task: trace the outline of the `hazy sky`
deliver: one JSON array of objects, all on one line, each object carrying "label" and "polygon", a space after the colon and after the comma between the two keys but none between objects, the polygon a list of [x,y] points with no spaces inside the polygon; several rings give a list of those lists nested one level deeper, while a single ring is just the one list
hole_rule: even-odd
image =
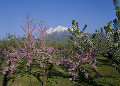
[{"label": "hazy sky", "polygon": [[[65,27],[72,27],[72,20],[78,21],[81,30],[86,23],[88,26],[86,30],[86,32],[92,33],[96,31],[94,30],[97,29],[104,27],[110,21],[111,21],[116,18],[115,9],[114,10],[113,0],[0,0],[0,39],[4,37],[6,33],[9,33],[19,35],[17,34],[22,35],[24,32],[21,27],[22,24],[24,27],[23,19],[27,16],[27,12],[29,12],[30,18],[32,18],[34,19],[34,23],[37,23],[40,19],[41,18],[48,24],[49,28],[54,28],[58,26],[59,25],[61,25]],[[120,3],[120,0],[119,1]]]}]

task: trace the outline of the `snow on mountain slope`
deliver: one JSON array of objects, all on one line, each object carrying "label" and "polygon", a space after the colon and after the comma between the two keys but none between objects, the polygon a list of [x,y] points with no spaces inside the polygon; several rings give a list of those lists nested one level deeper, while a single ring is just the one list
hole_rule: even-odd
[{"label": "snow on mountain slope", "polygon": [[60,26],[59,24],[59,26],[55,28],[51,28],[46,31],[48,33],[46,34],[51,34],[55,32],[59,32],[58,33],[62,32],[67,31],[68,28],[66,27]]},{"label": "snow on mountain slope", "polygon": [[[65,42],[66,39],[69,38],[70,33],[69,32],[67,29],[69,28],[65,27],[58,25],[60,26],[58,26],[55,28],[51,28],[46,31],[47,34],[46,35],[47,39],[49,39],[53,37],[54,39],[52,40],[60,40]],[[35,39],[38,39],[38,36],[35,36]],[[86,34],[86,32],[83,32],[83,34]],[[92,34],[88,33],[89,36]],[[74,30],[72,29],[71,29],[72,31]],[[52,34],[53,32],[54,34],[55,35]]]}]

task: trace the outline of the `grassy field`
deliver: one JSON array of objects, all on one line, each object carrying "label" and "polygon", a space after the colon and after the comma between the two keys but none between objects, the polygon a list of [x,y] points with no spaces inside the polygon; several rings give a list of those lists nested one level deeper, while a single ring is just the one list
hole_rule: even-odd
[{"label": "grassy field", "polygon": [[[77,85],[80,86],[89,86],[87,85],[92,86],[120,86],[120,75],[117,70],[113,67],[112,66],[109,62],[105,57],[98,56],[97,59],[100,63],[97,68],[98,68],[98,72],[94,71],[94,69],[92,67],[88,66],[83,66],[87,69],[88,69],[89,74],[90,72],[90,77],[87,81],[84,77],[80,77],[80,78],[76,80]],[[60,73],[58,70],[57,72],[58,68],[54,68],[54,70],[49,73],[48,77],[47,86],[74,86],[74,84],[69,80],[69,76],[68,78],[66,71],[65,73]],[[31,76],[31,80],[28,75],[26,75],[22,77],[20,76],[22,75],[17,75],[17,76],[14,82],[13,81],[13,84],[11,79],[8,83],[8,86],[41,86],[40,80],[39,82],[36,78],[37,77]],[[2,86],[2,82],[3,78],[1,75],[0,80],[0,86]],[[42,80],[42,77],[41,78]]]}]

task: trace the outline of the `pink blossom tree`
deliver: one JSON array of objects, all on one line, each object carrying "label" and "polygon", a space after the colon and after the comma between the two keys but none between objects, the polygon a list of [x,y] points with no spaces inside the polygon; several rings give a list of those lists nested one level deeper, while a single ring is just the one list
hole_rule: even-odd
[{"label": "pink blossom tree", "polygon": [[76,76],[77,78],[80,72],[85,73],[83,74],[87,77],[85,78],[88,78],[90,74],[88,73],[86,69],[83,65],[90,65],[94,68],[95,68],[96,71],[98,71],[96,67],[97,67],[98,61],[96,61],[95,55],[92,51],[92,48],[90,48],[89,52],[84,52],[82,51],[80,55],[78,52],[76,52],[72,55],[68,56],[70,57],[66,57],[63,59],[63,63],[67,70],[65,71],[68,71],[68,75],[72,77],[68,79],[71,80],[74,82],[76,80]]},{"label": "pink blossom tree", "polygon": [[[57,50],[55,49],[51,46],[49,48],[49,43],[45,41],[47,40],[46,37],[47,24],[45,24],[41,19],[39,23],[38,23],[40,28],[37,34],[38,38],[36,41],[35,38],[32,34],[33,30],[35,29],[37,25],[35,24],[33,24],[33,20],[30,21],[29,19],[29,15],[26,16],[24,23],[25,23],[25,27],[23,27],[21,26],[25,32],[24,38],[20,40],[24,46],[21,46],[16,40],[16,43],[18,47],[16,48],[15,48],[12,46],[9,47],[9,50],[4,52],[5,53],[5,57],[6,61],[4,62],[8,65],[7,66],[3,68],[2,73],[5,76],[4,85],[5,86],[7,85],[7,77],[10,72],[11,74],[18,73],[28,73],[35,76],[38,80],[42,82],[43,86],[46,86],[47,80],[47,75],[49,71],[50,70],[51,70],[53,66],[57,66],[59,65],[61,61],[60,58],[58,58],[51,56],[51,53],[57,53]],[[42,72],[43,74],[43,81],[37,76],[40,74],[39,71]],[[39,43],[40,47],[38,48],[36,47],[36,43]],[[32,70],[35,70],[38,69],[40,70],[37,72],[33,72]]]}]

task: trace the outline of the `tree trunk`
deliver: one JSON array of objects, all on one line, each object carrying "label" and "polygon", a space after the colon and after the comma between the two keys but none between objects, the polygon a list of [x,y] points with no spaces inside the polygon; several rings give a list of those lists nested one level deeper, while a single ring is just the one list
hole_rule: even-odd
[{"label": "tree trunk", "polygon": [[48,70],[44,70],[43,73],[43,86],[47,86],[47,78]]},{"label": "tree trunk", "polygon": [[[3,86],[7,86],[8,81],[9,69],[4,76]],[[8,65],[10,68],[11,63],[10,61]]]},{"label": "tree trunk", "polygon": [[4,76],[3,86],[7,86],[8,80],[7,78],[9,73],[8,70]]}]

